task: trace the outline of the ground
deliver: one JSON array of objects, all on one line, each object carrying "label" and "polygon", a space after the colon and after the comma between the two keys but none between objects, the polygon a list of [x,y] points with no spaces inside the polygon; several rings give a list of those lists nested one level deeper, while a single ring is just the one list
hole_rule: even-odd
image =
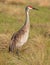
[{"label": "ground", "polygon": [[30,12],[30,31],[29,38],[25,45],[22,46],[24,47],[22,47],[20,52],[20,56],[19,56],[15,53],[9,53],[8,50],[10,40],[13,33],[16,32],[21,28],[25,21],[25,8],[26,6],[24,4],[16,6],[10,5],[5,4],[4,6],[1,2],[0,7],[0,65],[50,65],[50,13],[49,15],[50,11],[50,7],[46,7],[34,6],[39,9],[38,11],[32,10]]}]

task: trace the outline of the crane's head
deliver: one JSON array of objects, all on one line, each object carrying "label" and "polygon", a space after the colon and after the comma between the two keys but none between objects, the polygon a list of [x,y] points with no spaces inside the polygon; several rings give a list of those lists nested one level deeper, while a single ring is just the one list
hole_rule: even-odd
[{"label": "crane's head", "polygon": [[26,9],[27,10],[33,9],[34,10],[38,10],[38,9],[31,6],[27,6]]}]

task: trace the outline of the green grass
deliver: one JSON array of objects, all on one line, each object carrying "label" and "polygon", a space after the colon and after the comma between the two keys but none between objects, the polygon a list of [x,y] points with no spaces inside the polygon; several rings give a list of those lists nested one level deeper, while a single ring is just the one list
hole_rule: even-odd
[{"label": "green grass", "polygon": [[[18,28],[21,24],[22,23],[17,22],[17,18],[15,17],[10,16],[3,13],[0,13],[0,33],[4,32],[4,34],[7,30],[9,32],[13,31],[13,30]],[[18,24],[19,24],[19,25],[18,26]]]},{"label": "green grass", "polygon": [[[0,13],[0,65],[50,65],[50,11],[49,7],[36,7],[40,10],[36,11],[34,10],[30,11],[30,22],[31,26],[30,27],[30,31],[29,38],[26,44],[22,47],[22,51],[21,50],[20,55],[18,58],[17,54],[13,53],[9,53],[8,51],[9,41],[13,33],[20,29],[20,28],[23,24],[25,22],[25,18],[24,7],[26,6],[21,6],[22,9],[20,13],[19,11],[19,14],[16,15],[15,13],[15,16],[9,14],[3,13],[5,12]],[[27,48],[28,49],[24,50],[23,49]]]}]

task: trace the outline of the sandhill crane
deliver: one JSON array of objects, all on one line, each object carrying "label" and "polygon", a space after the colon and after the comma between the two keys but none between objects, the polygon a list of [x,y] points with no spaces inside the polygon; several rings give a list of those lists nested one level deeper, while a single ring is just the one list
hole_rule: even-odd
[{"label": "sandhill crane", "polygon": [[29,11],[30,9],[39,10],[35,8],[34,8],[31,6],[27,6],[25,10],[26,12],[26,19],[24,24],[20,30],[16,33],[15,33],[12,35],[9,47],[9,51],[13,52],[15,48],[16,49],[18,53],[18,49],[24,45],[28,39],[30,26],[29,17]]}]

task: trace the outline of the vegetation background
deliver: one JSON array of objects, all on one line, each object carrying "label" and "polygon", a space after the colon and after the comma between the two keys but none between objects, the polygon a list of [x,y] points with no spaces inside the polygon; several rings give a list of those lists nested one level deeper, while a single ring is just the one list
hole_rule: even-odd
[{"label": "vegetation background", "polygon": [[[0,65],[50,65],[50,0],[0,0]],[[20,56],[18,58],[17,54],[13,53],[9,53],[8,50],[10,40],[13,33],[18,31],[24,23],[25,21],[25,7],[28,5],[33,5],[31,6],[35,7],[39,9],[38,11],[30,11],[30,31],[29,38],[26,44],[22,47],[20,52]]]}]

